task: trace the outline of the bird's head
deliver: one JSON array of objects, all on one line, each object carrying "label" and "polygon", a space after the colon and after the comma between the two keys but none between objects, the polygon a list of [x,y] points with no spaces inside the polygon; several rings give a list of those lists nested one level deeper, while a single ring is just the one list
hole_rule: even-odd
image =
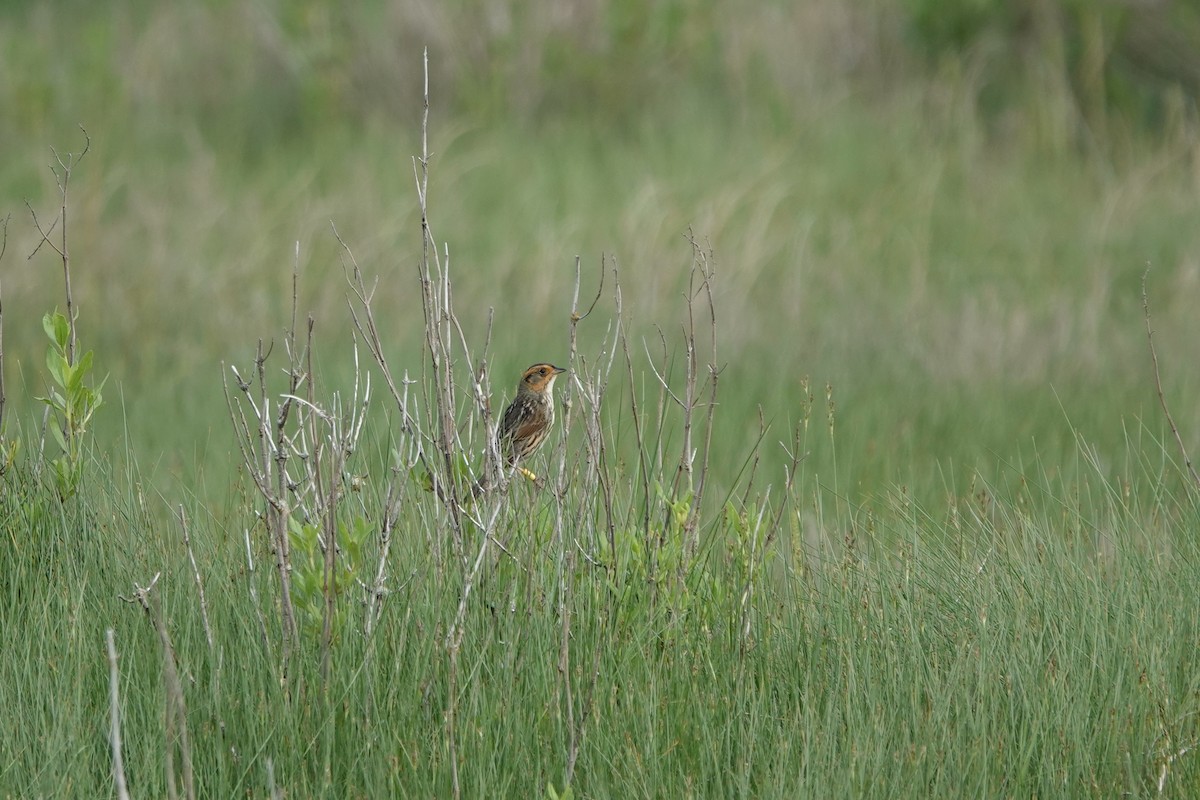
[{"label": "bird's head", "polygon": [[549,393],[557,376],[567,370],[548,363],[538,363],[527,368],[522,375],[518,388],[519,393],[533,393],[538,394]]}]

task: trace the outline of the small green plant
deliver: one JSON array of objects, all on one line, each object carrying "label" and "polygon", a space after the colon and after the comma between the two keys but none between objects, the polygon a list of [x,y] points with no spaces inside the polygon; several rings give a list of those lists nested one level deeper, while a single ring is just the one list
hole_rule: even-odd
[{"label": "small green plant", "polygon": [[[461,496],[466,497],[470,496],[476,480],[472,475],[471,463],[465,452],[460,451],[454,454],[451,469],[451,474]],[[425,462],[420,462],[408,469],[409,478],[425,492],[430,493],[435,492],[435,477]],[[402,463],[403,457],[398,453],[393,453],[393,457],[396,463]]]},{"label": "small green plant", "polygon": [[[289,518],[288,532],[292,558],[292,588],[295,606],[306,628],[314,634],[322,629],[325,601],[325,577],[324,546],[320,538],[320,526],[293,518]],[[339,522],[337,532],[338,557],[334,580],[334,591],[339,599],[346,589],[352,586],[363,565],[363,547],[375,530],[365,517],[359,516],[348,523]],[[348,611],[344,604],[338,603],[333,618],[333,631],[341,631]]]},{"label": "small green plant", "polygon": [[93,367],[93,352],[89,350],[76,359],[71,359],[71,321],[64,315],[56,311],[43,316],[43,326],[50,343],[47,350],[46,363],[52,382],[48,395],[37,399],[49,406],[56,419],[49,429],[63,453],[52,462],[56,487],[62,500],[75,496],[82,478],[82,461],[84,436],[93,415],[103,402],[101,391],[107,378],[94,388],[84,383]]}]

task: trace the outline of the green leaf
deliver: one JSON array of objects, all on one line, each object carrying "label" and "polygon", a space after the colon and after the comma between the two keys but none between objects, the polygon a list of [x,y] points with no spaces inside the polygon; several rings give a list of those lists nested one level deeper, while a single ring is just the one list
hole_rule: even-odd
[{"label": "green leaf", "polygon": [[49,395],[44,397],[36,397],[35,399],[46,404],[57,411],[61,412],[65,412],[65,400],[58,391],[51,389]]},{"label": "green leaf", "polygon": [[74,407],[71,415],[74,420],[75,430],[81,433],[86,427],[92,417],[96,407],[96,404],[92,402],[90,390],[86,390],[88,395],[79,398],[80,402]]},{"label": "green leaf", "polygon": [[53,347],[47,349],[46,360],[46,364],[47,368],[55,382],[61,387],[66,388],[67,382],[71,368],[62,357]]},{"label": "green leaf", "polygon": [[373,532],[373,529],[368,519],[365,516],[359,515],[355,517],[350,525],[341,525],[343,541],[347,541],[351,544],[360,548],[363,543],[368,540]]},{"label": "green leaf", "polygon": [[434,487],[432,475],[423,467],[419,466],[415,466],[409,470],[409,476],[412,481],[426,492],[432,492]]},{"label": "green leaf", "polygon": [[46,334],[51,342],[56,342],[55,329],[55,324],[54,317],[58,316],[57,312],[52,313],[48,313],[43,316],[43,327]]},{"label": "green leaf", "polygon": [[61,349],[66,350],[70,336],[70,323],[64,315],[56,313],[54,322],[55,328],[55,339]]},{"label": "green leaf", "polygon": [[93,357],[93,351],[89,350],[80,358],[71,370],[66,387],[69,393],[76,391],[82,384],[83,380],[92,367]]},{"label": "green leaf", "polygon": [[57,488],[60,498],[64,501],[75,495],[81,476],[81,470],[64,457],[56,459],[53,463]]},{"label": "green leaf", "polygon": [[85,386],[67,394],[67,398],[70,414],[75,417],[81,417],[87,410],[90,398],[90,392]]},{"label": "green leaf", "polygon": [[70,323],[64,315],[56,311],[43,317],[43,327],[48,336],[57,346],[60,350],[65,352],[70,337]]},{"label": "green leaf", "polygon": [[50,428],[53,437],[63,451],[67,451],[68,447],[62,430],[58,425],[51,425]]}]

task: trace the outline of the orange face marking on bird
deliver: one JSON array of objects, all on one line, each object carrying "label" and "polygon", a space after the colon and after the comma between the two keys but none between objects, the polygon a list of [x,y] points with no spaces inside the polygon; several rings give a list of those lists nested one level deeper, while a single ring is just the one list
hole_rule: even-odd
[{"label": "orange face marking on bird", "polygon": [[564,373],[566,369],[547,363],[539,363],[531,366],[523,372],[518,388],[518,392],[529,392],[540,393],[549,391],[558,375]]}]

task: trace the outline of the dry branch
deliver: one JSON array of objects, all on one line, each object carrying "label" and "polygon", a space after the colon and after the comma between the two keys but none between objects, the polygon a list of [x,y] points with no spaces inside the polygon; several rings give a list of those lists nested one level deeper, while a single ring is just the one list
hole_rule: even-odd
[{"label": "dry branch", "polygon": [[[79,127],[85,138],[85,147],[79,154],[67,153],[65,160],[52,148],[57,165],[50,168],[55,177],[59,193],[60,207],[58,217],[46,227],[42,226],[32,205],[26,200],[26,206],[30,213],[35,227],[41,238],[27,259],[32,259],[40,250],[43,244],[48,244],[60,257],[62,264],[65,291],[66,315],[70,323],[70,334],[67,351],[68,363],[75,364],[77,309],[74,308],[70,271],[70,258],[68,244],[68,199],[71,174],[74,168],[90,152],[91,140],[86,130],[81,126]],[[57,245],[50,237],[57,227],[59,231],[60,241]]]},{"label": "dry branch", "polygon": [[[168,797],[172,800],[179,797],[178,781],[182,780],[185,798],[194,800],[196,795],[185,699],[178,673],[177,658],[163,615],[158,595],[152,593],[160,577],[159,572],[145,588],[136,586],[133,598],[121,598],[127,602],[136,602],[143,608],[159,638],[162,659],[165,696],[164,724],[165,730],[165,765]],[[181,761],[178,775],[175,765],[176,748]]]},{"label": "dry branch", "polygon": [[106,640],[110,681],[110,744],[112,756],[112,767],[117,796],[118,800],[129,800],[129,796],[123,762],[120,719],[119,684],[119,675],[113,629],[109,628],[106,632]]}]

